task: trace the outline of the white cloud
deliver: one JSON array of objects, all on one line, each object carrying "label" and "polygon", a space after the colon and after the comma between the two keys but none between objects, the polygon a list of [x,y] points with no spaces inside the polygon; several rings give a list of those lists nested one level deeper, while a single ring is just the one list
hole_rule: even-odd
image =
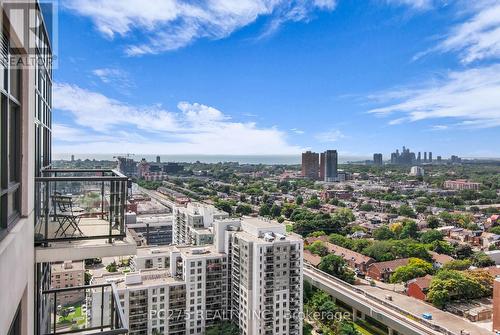
[{"label": "white cloud", "polygon": [[433,0],[386,0],[387,3],[397,5],[405,5],[417,10],[424,10],[429,9],[433,7]]},{"label": "white cloud", "polygon": [[495,127],[500,126],[500,101],[499,97],[500,87],[500,64],[454,72],[451,72],[443,78],[434,80],[415,88],[398,89],[379,95],[377,101],[383,101],[384,97],[388,99],[385,106],[373,109],[368,112],[381,116],[395,116],[389,123],[394,124],[405,122],[412,122],[429,119],[453,119],[457,121],[456,126],[480,128]]},{"label": "white cloud", "polygon": [[459,52],[462,63],[469,63],[480,60],[487,59],[495,59],[500,57],[500,2],[496,0],[482,0],[480,1],[472,1],[467,3],[468,12],[472,13],[471,17],[452,28],[445,38],[441,41],[435,50],[447,52],[453,51]]},{"label": "white cloud", "polygon": [[234,121],[216,108],[197,103],[182,102],[178,104],[179,112],[169,112],[158,106],[136,107],[107,97],[102,94],[83,89],[74,85],[56,83],[54,87],[54,108],[57,113],[67,113],[74,121],[75,125],[56,124],[54,128],[54,146],[56,152],[90,153],[94,152],[113,153],[125,152],[179,154],[297,154],[303,149],[287,143],[286,134],[275,127],[261,128],[254,122],[244,123]]},{"label": "white cloud", "polygon": [[331,142],[335,142],[346,137],[345,136],[340,130],[333,130],[329,131],[320,133],[315,136],[317,140],[324,143]]},{"label": "white cloud", "polygon": [[441,131],[449,129],[449,126],[445,125],[433,125],[431,128],[431,130],[436,131]]},{"label": "white cloud", "polygon": [[128,73],[123,70],[116,68],[98,68],[100,69],[95,69],[91,72],[100,79],[103,83],[110,84],[117,84],[121,86],[131,86],[131,82]]},{"label": "white cloud", "polygon": [[83,130],[64,124],[54,123],[52,126],[52,131],[53,137],[57,137],[58,139],[62,139],[67,142],[81,142],[82,138],[84,138],[87,134]]},{"label": "white cloud", "polygon": [[289,129],[296,134],[301,135],[305,133],[306,132],[302,130],[297,128],[291,128],[293,129]]},{"label": "white cloud", "polygon": [[282,0],[213,0],[198,2],[183,0],[111,0],[69,0],[62,3],[66,8],[80,15],[90,17],[99,31],[108,38],[112,38],[117,35],[124,36],[133,31],[143,33],[147,42],[140,44],[130,45],[125,51],[130,55],[154,54],[177,49],[183,47],[200,38],[220,39],[228,36],[236,30],[253,22],[260,16],[270,16],[277,22],[305,20],[314,9],[331,10],[335,8],[336,0],[296,0],[292,1]]},{"label": "white cloud", "polygon": [[57,83],[53,85],[54,103],[54,108],[69,112],[73,115],[77,124],[87,127],[96,131],[109,131],[112,127],[117,126],[133,125],[140,129],[155,131],[166,131],[174,129],[177,127],[176,121],[174,115],[164,110],[159,106],[136,107],[127,105],[98,93],[83,89],[75,85],[63,83]]}]

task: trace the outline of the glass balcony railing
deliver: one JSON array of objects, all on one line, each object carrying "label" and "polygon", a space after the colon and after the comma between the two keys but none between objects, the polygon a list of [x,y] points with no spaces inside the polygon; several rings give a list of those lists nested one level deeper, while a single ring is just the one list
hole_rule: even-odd
[{"label": "glass balcony railing", "polygon": [[108,239],[110,243],[115,238],[124,238],[126,234],[124,221],[128,187],[128,178],[114,170],[72,170],[51,169],[43,171],[43,177],[36,177],[36,188],[37,220],[35,228],[35,243],[43,243],[63,241],[94,239]]},{"label": "glass balcony railing", "polygon": [[92,285],[48,290],[43,292],[43,300],[47,301],[48,317],[45,324],[40,325],[40,333],[45,335],[68,334],[111,335],[128,334],[128,327],[114,282],[107,284]]}]

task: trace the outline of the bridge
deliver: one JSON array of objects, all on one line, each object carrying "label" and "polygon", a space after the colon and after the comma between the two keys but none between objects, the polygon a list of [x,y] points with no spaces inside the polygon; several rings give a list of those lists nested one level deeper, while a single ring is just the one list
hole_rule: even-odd
[{"label": "bridge", "polygon": [[374,296],[357,287],[347,283],[307,264],[304,264],[304,279],[317,288],[322,290],[330,295],[336,300],[340,300],[345,304],[351,306],[353,310],[352,316],[354,322],[359,318],[363,319],[368,316],[387,326],[389,335],[395,335],[399,334],[404,335],[436,335],[440,334],[449,335],[456,335],[456,334],[440,326],[402,309],[396,306],[388,300],[384,300]]},{"label": "bridge", "polygon": [[162,194],[156,191],[146,189],[137,185],[136,184],[137,189],[141,192],[148,195],[149,196],[157,201],[161,204],[167,207],[172,211],[173,211],[173,207],[175,206],[175,203],[169,199],[169,198]]}]

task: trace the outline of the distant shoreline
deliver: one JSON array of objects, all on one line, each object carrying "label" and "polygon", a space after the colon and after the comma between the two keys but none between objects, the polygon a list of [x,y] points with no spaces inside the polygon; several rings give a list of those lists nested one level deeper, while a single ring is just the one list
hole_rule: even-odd
[{"label": "distant shoreline", "polygon": [[[295,155],[160,155],[160,161],[166,162],[193,163],[197,161],[204,163],[235,162],[242,164],[255,164],[278,165],[294,165],[301,164],[301,154]],[[117,156],[127,157],[127,154],[120,154],[116,155],[110,154],[74,154],[74,158],[83,160],[87,159],[106,160],[115,160]],[[146,154],[147,155],[136,154],[128,156],[139,162],[143,157],[148,161],[152,162],[156,161],[156,155]],[[350,161],[370,159],[367,157],[360,157],[347,156],[343,157],[339,157],[339,163],[345,163]],[[71,154],[53,154],[53,160],[71,160]]]},{"label": "distant shoreline", "polygon": [[[159,154],[161,162],[193,163],[198,161],[203,163],[236,162],[243,164],[285,165],[297,165],[301,164],[301,155],[212,155],[171,155]],[[94,160],[115,160],[117,156],[127,157],[127,154],[74,154],[74,158],[83,160],[87,159]],[[343,164],[353,162],[361,163],[367,160],[372,160],[372,157],[362,156],[345,156],[339,155],[339,163]],[[129,157],[139,162],[143,158],[150,162],[156,161],[157,155],[145,154],[130,154]],[[72,154],[64,153],[53,153],[53,160],[70,160]],[[472,160],[500,161],[500,158],[476,157],[463,157],[463,159]]]}]

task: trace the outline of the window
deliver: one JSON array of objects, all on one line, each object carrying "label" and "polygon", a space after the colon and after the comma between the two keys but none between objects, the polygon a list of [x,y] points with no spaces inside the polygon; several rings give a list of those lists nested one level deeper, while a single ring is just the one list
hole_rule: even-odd
[{"label": "window", "polygon": [[16,69],[9,69],[9,63],[5,61],[8,57],[8,43],[3,34],[1,37],[0,58],[0,72],[3,76],[3,83],[0,88],[0,198],[0,236],[18,220],[20,211],[20,182],[21,178],[20,174],[21,166],[21,127],[20,108],[19,104],[21,87],[21,71]]}]

